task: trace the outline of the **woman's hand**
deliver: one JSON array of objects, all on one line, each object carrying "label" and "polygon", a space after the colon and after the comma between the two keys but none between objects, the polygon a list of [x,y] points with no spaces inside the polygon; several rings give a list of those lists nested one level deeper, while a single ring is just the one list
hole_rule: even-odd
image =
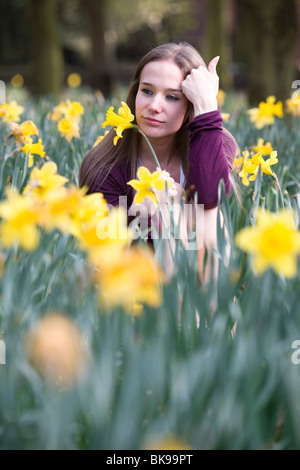
[{"label": "woman's hand", "polygon": [[211,60],[207,68],[201,65],[196,69],[192,69],[191,73],[186,78],[182,83],[182,90],[184,94],[194,107],[194,116],[209,112],[218,109],[217,100],[217,96],[219,88],[219,78],[216,71],[216,67],[219,60],[219,55]]}]

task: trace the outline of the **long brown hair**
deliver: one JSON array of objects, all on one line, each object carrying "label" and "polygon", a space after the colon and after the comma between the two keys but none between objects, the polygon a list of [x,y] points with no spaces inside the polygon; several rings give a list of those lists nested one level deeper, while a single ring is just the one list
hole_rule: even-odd
[{"label": "long brown hair", "polygon": [[[104,180],[112,168],[124,162],[130,163],[131,173],[131,177],[135,179],[139,145],[139,139],[143,138],[139,133],[131,130],[126,130],[115,147],[113,143],[113,139],[115,135],[115,131],[112,128],[109,133],[101,140],[97,146],[90,150],[85,157],[80,169],[79,182],[80,186],[91,186],[95,176],[101,174]],[[188,43],[184,42],[173,42],[160,45],[150,50],[141,60],[138,64],[130,85],[126,101],[131,111],[135,116],[135,103],[140,81],[141,74],[143,69],[148,62],[167,60],[176,64],[181,70],[185,79],[192,69],[197,68],[201,65],[206,67],[204,60],[195,48]],[[177,133],[175,141],[176,148],[179,153],[183,170],[186,176],[188,175],[188,130],[186,124],[193,119],[193,105],[189,101],[186,114],[181,127]]]}]

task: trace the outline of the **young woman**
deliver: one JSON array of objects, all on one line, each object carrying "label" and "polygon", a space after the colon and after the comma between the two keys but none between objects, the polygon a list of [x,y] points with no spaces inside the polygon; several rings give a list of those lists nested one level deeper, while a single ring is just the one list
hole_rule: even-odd
[{"label": "young woman", "polygon": [[[148,138],[156,154],[162,169],[167,171],[174,180],[179,197],[184,189],[188,199],[192,203],[197,192],[197,203],[204,208],[204,244],[210,251],[216,244],[216,228],[219,182],[223,178],[227,196],[231,189],[231,170],[236,151],[236,142],[230,133],[223,128],[221,115],[218,109],[217,98],[219,80],[216,70],[219,57],[213,58],[207,67],[196,49],[187,43],[165,43],[154,48],[144,56],[138,65],[130,86],[126,102],[135,117],[135,122]],[[80,170],[80,186],[87,185],[89,193],[102,192],[108,204],[119,205],[121,197],[125,198],[128,212],[132,213],[134,190],[126,183],[136,178],[137,168],[142,165],[152,172],[158,168],[146,141],[140,133],[127,129],[116,145],[112,142],[116,132],[112,129],[102,141],[84,157]],[[201,280],[204,249],[200,244],[198,249],[199,273]]]}]

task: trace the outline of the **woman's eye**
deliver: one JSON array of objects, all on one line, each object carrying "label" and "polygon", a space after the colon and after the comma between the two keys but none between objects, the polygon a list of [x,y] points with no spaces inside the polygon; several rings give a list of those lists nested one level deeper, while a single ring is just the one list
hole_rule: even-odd
[{"label": "woman's eye", "polygon": [[171,95],[167,95],[167,99],[173,101],[177,101],[179,98],[177,96]]},{"label": "woman's eye", "polygon": [[141,90],[144,94],[148,95],[152,95],[152,91],[146,88],[144,88]]}]

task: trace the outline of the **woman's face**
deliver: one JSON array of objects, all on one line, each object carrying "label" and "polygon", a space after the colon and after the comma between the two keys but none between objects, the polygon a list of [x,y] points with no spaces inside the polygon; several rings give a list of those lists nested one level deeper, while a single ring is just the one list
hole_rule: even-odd
[{"label": "woman's face", "polygon": [[135,111],[137,124],[148,138],[156,139],[170,136],[176,133],[181,127],[183,123],[187,108],[188,101],[182,91],[181,83],[185,78],[181,70],[175,63],[165,60],[148,62],[142,71],[138,91],[136,97],[136,107]]}]

